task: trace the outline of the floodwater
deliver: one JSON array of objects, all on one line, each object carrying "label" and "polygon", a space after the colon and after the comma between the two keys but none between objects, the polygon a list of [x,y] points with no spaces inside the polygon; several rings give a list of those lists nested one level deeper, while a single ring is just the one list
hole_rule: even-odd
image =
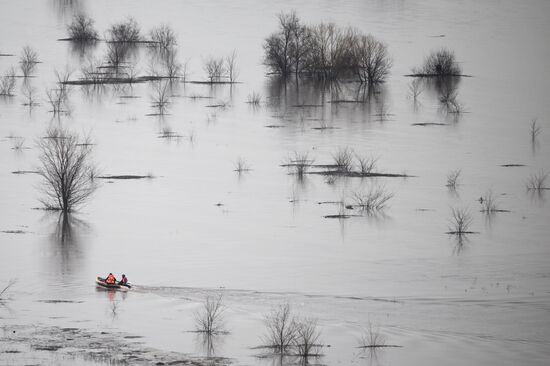
[{"label": "floodwater", "polygon": [[[28,82],[36,89],[41,106],[25,107],[19,77],[14,97],[0,98],[0,289],[12,278],[18,278],[0,302],[0,323],[4,328],[0,352],[0,364],[27,363],[34,357],[41,363],[98,362],[92,358],[53,357],[21,348],[25,357],[7,351],[21,346],[6,331],[28,326],[77,328],[85,332],[105,332],[138,336],[144,347],[199,357],[219,355],[238,365],[276,365],[278,360],[257,357],[265,330],[263,316],[278,305],[289,302],[297,315],[318,319],[324,356],[310,362],[326,364],[407,365],[442,364],[545,365],[550,357],[550,205],[550,191],[528,192],[525,183],[531,174],[550,171],[550,84],[549,1],[311,1],[298,3],[287,1],[45,1],[0,0],[0,53],[17,55],[0,57],[0,73],[18,64],[18,55],[26,44],[37,50],[41,62]],[[44,90],[54,86],[54,69],[70,68],[78,78],[81,63],[104,55],[105,43],[82,51],[61,40],[74,13],[93,17],[101,34],[112,24],[132,15],[145,31],[164,22],[177,31],[180,61],[188,60],[189,80],[205,80],[202,63],[208,56],[224,56],[236,50],[240,84],[213,86],[181,83],[174,88],[167,116],[150,116],[153,90],[149,83],[91,90],[75,85],[70,96],[72,114],[60,118],[62,124],[80,133],[89,133],[95,142],[94,159],[105,175],[152,174],[152,179],[104,181],[91,200],[63,225],[56,215],[39,209],[39,176],[11,172],[35,170],[39,162],[36,141],[56,119],[49,111]],[[262,40],[277,28],[276,13],[294,9],[306,24],[328,20],[342,26],[352,25],[385,41],[394,60],[389,81],[365,103],[329,104],[337,91],[306,82],[283,85],[268,77],[262,62]],[[408,96],[409,72],[433,49],[443,46],[454,50],[467,77],[457,81],[458,97],[466,112],[451,116],[442,111],[435,86],[426,85],[416,106]],[[345,147],[378,157],[378,170],[389,173],[408,173],[409,178],[340,178],[330,185],[322,175],[307,175],[302,182],[281,166],[293,152],[306,152],[319,164],[330,164],[332,154]],[[382,213],[338,220],[323,217],[340,213],[339,205],[317,203],[352,199],[353,193],[379,185],[395,195]],[[206,294],[224,293],[226,330],[207,346],[194,331],[194,316]],[[95,275],[125,272],[137,288],[127,294],[98,291],[94,286]],[[461,242],[447,234],[452,207],[468,207],[473,217],[472,233]],[[370,322],[380,329],[389,344],[403,346],[366,354],[357,348],[361,332]],[[480,212],[479,198],[491,189],[502,212],[489,215]],[[445,186],[447,173],[461,168],[461,183],[454,193]],[[148,50],[142,46],[135,54],[142,75],[148,71]],[[350,98],[357,94],[357,84],[343,83],[337,98]],[[237,159],[244,158],[253,170],[238,175],[234,170]],[[253,91],[264,99],[257,109],[245,102]],[[543,129],[533,142],[529,130],[533,117]],[[158,138],[164,128],[183,136],[178,139]],[[17,135],[25,139],[22,149],[13,149]],[[334,129],[314,129],[326,124]],[[226,103],[225,108],[207,106]]]}]

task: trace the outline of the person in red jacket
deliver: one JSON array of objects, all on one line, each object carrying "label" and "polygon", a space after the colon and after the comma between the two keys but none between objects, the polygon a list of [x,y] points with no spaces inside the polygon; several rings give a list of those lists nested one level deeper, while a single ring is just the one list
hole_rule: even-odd
[{"label": "person in red jacket", "polygon": [[106,277],[105,282],[108,284],[114,284],[116,283],[116,279],[112,273],[108,273],[110,274]]}]

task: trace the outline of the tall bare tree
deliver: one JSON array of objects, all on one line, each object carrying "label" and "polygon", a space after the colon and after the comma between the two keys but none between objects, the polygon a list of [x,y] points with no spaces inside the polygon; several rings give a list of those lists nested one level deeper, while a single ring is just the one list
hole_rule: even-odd
[{"label": "tall bare tree", "polygon": [[355,65],[357,75],[361,82],[369,84],[375,84],[384,82],[390,71],[392,64],[392,60],[388,53],[386,44],[378,40],[371,35],[362,35],[359,38],[355,52]]},{"label": "tall bare tree", "polygon": [[46,136],[37,141],[40,152],[40,165],[38,171],[43,180],[42,190],[44,195],[41,201],[47,209],[59,210],[66,214],[70,212],[90,198],[97,186],[94,178],[97,174],[97,169],[91,160],[92,144],[89,137],[81,139],[78,135],[62,127],[53,127],[47,130]]}]

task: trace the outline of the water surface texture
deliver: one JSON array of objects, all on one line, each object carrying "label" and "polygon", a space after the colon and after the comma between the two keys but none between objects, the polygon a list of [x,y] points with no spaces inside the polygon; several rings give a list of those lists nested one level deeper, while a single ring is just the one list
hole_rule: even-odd
[{"label": "water surface texture", "polygon": [[[318,319],[324,356],[310,362],[323,364],[414,365],[436,364],[545,365],[550,357],[550,191],[529,192],[525,186],[530,175],[550,171],[550,42],[550,1],[270,1],[37,1],[0,0],[0,54],[0,72],[14,66],[18,72],[21,49],[28,44],[38,52],[40,62],[27,82],[35,88],[39,105],[32,108],[23,105],[23,78],[18,78],[14,97],[0,97],[0,290],[12,278],[18,279],[0,301],[0,324],[5,328],[0,350],[0,364],[99,362],[97,357],[45,356],[22,346],[27,337],[10,340],[8,330],[37,325],[57,338],[61,327],[75,328],[92,339],[102,332],[138,336],[144,347],[196,357],[220,356],[238,365],[276,365],[281,360],[257,357],[265,330],[263,318],[273,307],[289,302],[296,314]],[[102,38],[109,25],[133,16],[145,32],[162,23],[172,26],[178,36],[179,60],[188,62],[188,80],[206,80],[202,62],[210,56],[225,56],[236,50],[240,83],[231,86],[175,83],[167,116],[151,116],[152,83],[94,88],[74,86],[70,95],[71,115],[53,117],[44,92],[55,85],[54,70],[72,69],[75,79],[88,59],[104,57],[105,42],[81,50],[62,40],[73,15],[82,13],[93,18]],[[295,10],[304,23],[333,22],[343,27],[353,26],[386,42],[394,63],[388,81],[363,103],[329,103],[335,99],[350,99],[360,91],[354,82],[328,88],[306,81],[285,84],[268,75],[263,62],[263,39],[277,29],[277,13]],[[40,211],[40,177],[33,173],[13,174],[17,171],[35,171],[39,163],[36,143],[50,125],[59,123],[92,138],[95,144],[93,158],[104,175],[152,175],[140,180],[104,180],[92,199],[63,223],[55,212]],[[416,104],[409,98],[409,74],[431,50],[443,47],[454,50],[466,76],[453,81],[465,113],[449,114],[442,109],[437,85],[427,82]],[[332,182],[322,175],[308,174],[302,181],[282,166],[294,152],[305,152],[318,164],[331,164],[333,154],[346,147],[358,154],[378,157],[378,171],[410,175],[406,178],[339,178]],[[206,345],[194,330],[194,314],[206,295],[224,292],[227,333]],[[383,212],[340,219],[324,218],[341,213],[344,205],[319,202],[352,202],[353,193],[379,186],[394,194]],[[127,294],[97,291],[93,279],[109,272],[126,273],[136,288]],[[402,346],[368,353],[358,349],[361,333],[370,322],[380,329],[389,344]],[[454,207],[469,208],[474,233],[461,239],[446,234]],[[503,212],[488,215],[481,212],[480,197],[491,190]],[[140,45],[134,55],[140,75],[148,73],[150,50]],[[445,186],[448,173],[461,168],[461,183],[454,192]],[[244,159],[252,170],[239,174],[234,171],[238,158]],[[542,130],[534,141],[530,135],[530,124],[535,117]],[[258,107],[245,103],[254,91],[263,97]],[[158,138],[168,129],[181,138]],[[15,148],[17,137],[24,138],[23,148]]]}]

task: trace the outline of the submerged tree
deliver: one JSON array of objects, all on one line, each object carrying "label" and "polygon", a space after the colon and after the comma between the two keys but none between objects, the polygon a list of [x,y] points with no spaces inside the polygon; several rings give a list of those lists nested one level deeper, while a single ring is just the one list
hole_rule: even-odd
[{"label": "submerged tree", "polygon": [[445,48],[441,48],[441,49],[433,51],[427,56],[422,67],[418,69],[412,71],[419,76],[460,76],[462,71],[460,66],[457,62],[454,52]]},{"label": "submerged tree", "polygon": [[384,82],[389,74],[392,64],[392,60],[388,53],[386,44],[378,40],[371,35],[364,35],[360,36],[356,47],[354,47],[355,68],[358,78],[362,83],[366,83],[370,85]]},{"label": "submerged tree", "polygon": [[47,130],[46,136],[37,141],[40,152],[40,164],[38,172],[43,179],[43,185],[42,189],[44,196],[41,201],[47,209],[59,210],[66,214],[70,212],[90,198],[97,186],[94,178],[97,174],[97,169],[91,160],[92,144],[89,137],[82,139],[76,134],[62,127],[53,127]]},{"label": "submerged tree", "polygon": [[85,42],[95,41],[98,40],[98,33],[94,27],[94,20],[82,14],[74,16],[72,23],[67,26],[67,31],[70,39],[74,41]]}]

